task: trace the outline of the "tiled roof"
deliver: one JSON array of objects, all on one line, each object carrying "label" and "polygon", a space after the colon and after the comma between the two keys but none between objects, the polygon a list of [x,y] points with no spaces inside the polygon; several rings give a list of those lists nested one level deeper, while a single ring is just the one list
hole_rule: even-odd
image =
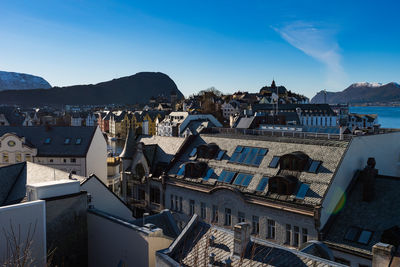
[{"label": "tiled roof", "polygon": [[162,162],[169,163],[174,156],[185,140],[184,138],[176,137],[154,136],[140,136],[138,140],[138,142],[143,142],[145,146],[148,145],[154,145],[154,144],[158,145],[156,159],[158,162]]},{"label": "tiled roof", "polygon": [[[330,261],[305,253],[283,247],[270,242],[255,238],[251,238],[251,240],[248,244],[245,252],[243,256],[233,256],[234,242],[234,235],[233,231],[210,225],[203,222],[194,220],[197,216],[195,215],[182,232],[178,239],[166,250],[158,252],[166,255],[182,266],[208,266],[209,260],[209,256],[212,252],[215,256],[214,266],[224,266],[223,261],[229,258],[232,260],[231,266],[305,266],[343,266],[343,265]],[[209,237],[214,236],[214,244],[209,244]]]},{"label": "tiled roof", "polygon": [[[326,235],[326,241],[334,245],[344,247],[350,250],[357,251],[367,254],[372,255],[372,246],[381,241],[381,237],[384,231],[394,226],[400,226],[400,178],[378,176],[375,181],[374,190],[374,196],[371,202],[362,201],[363,188],[363,184],[360,179],[360,175],[357,181],[352,189],[347,193],[345,205],[335,218],[331,223]],[[358,242],[345,240],[345,235],[351,226],[371,231],[372,235],[367,244],[362,244]]]},{"label": "tiled roof", "polygon": [[[326,192],[348,144],[347,142],[339,142],[333,145],[322,142],[313,142],[317,140],[311,140],[307,143],[299,143],[293,142],[293,139],[265,138],[254,138],[251,136],[241,136],[234,138],[223,136],[202,134],[197,136],[189,147],[185,151],[174,166],[169,171],[170,176],[174,177],[177,173],[181,164],[193,160],[189,155],[194,148],[201,144],[208,144],[213,143],[217,144],[220,150],[225,150],[226,153],[222,160],[208,159],[210,160],[198,159],[198,161],[205,161],[209,167],[213,168],[216,175],[205,182],[202,178],[184,178],[178,177],[175,179],[179,179],[192,183],[196,183],[213,187],[218,185],[217,179],[223,170],[252,174],[254,175],[249,185],[246,187],[230,184],[223,184],[237,189],[245,193],[259,195],[257,196],[315,206],[322,203],[323,198]],[[286,196],[268,193],[268,185],[263,192],[256,192],[257,187],[263,177],[272,177],[278,174],[279,168],[270,168],[269,165],[274,156],[280,156],[291,153],[297,151],[301,151],[308,155],[311,159],[323,162],[317,173],[313,173],[302,171],[298,177],[299,181],[311,185],[303,200],[295,200],[297,190],[291,195]],[[228,163],[230,158],[238,145],[243,146],[264,148],[268,149],[268,153],[264,157],[261,163],[258,167],[241,164]]]},{"label": "tiled roof", "polygon": [[[44,126],[32,126],[28,127],[20,126],[0,126],[0,137],[7,133],[13,133],[20,137],[25,137],[27,141],[35,147],[38,151],[37,156],[41,156],[50,157],[48,156],[61,157],[63,156],[68,157],[85,157],[93,138],[96,128],[95,126],[77,127],[52,126],[48,128]],[[48,138],[52,138],[49,144],[45,144],[44,141]],[[67,138],[70,139],[69,144],[64,144]],[[80,144],[76,144],[77,139],[81,139]]]}]

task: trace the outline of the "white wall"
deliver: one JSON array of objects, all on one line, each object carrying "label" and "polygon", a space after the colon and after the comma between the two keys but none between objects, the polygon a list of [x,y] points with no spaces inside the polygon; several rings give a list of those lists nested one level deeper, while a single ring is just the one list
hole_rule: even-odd
[{"label": "white wall", "polygon": [[96,130],[87,154],[86,157],[86,170],[87,168],[86,177],[92,174],[96,174],[97,177],[100,178],[103,183],[107,184],[107,144],[105,139],[98,126]]},{"label": "white wall", "polygon": [[127,220],[131,220],[136,219],[132,215],[132,211],[118,199],[115,195],[111,193],[105,185],[101,184],[101,182],[94,177],[92,177],[82,184],[80,188],[91,194],[92,198],[91,206],[94,205],[94,208]]},{"label": "white wall", "polygon": [[379,170],[379,174],[391,176],[400,176],[400,132],[393,133],[364,136],[358,136],[353,138],[350,143],[346,153],[339,167],[332,183],[322,205],[321,224],[321,228],[323,227],[334,210],[338,202],[342,196],[354,175],[357,170],[362,170],[367,164],[368,157],[374,157],[376,161],[376,168]]},{"label": "white wall", "polygon": [[[32,265],[37,266],[46,266],[46,224],[45,201],[41,200],[12,205],[0,207],[0,226],[1,230],[0,239],[0,266],[3,262],[3,259],[7,259],[7,244],[4,235],[5,230],[9,236],[12,227],[14,231],[16,238],[20,237],[20,240],[26,240],[30,226],[31,226],[32,244],[31,254],[34,261]],[[19,233],[19,227],[20,229],[20,236]]]}]

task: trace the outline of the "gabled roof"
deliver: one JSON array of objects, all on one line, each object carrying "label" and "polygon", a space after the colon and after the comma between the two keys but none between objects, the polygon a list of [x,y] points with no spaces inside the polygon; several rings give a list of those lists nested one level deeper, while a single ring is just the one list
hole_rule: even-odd
[{"label": "gabled roof", "polygon": [[[25,137],[27,142],[31,144],[38,150],[37,155],[39,157],[43,156],[44,157],[85,157],[89,148],[96,130],[96,126],[84,126],[80,127],[60,126],[53,126],[49,127],[43,126],[32,126],[28,127],[20,126],[0,126],[0,137],[7,133],[13,133],[20,137]],[[46,138],[50,138],[50,144],[45,144]],[[69,144],[65,143],[66,139],[69,139]],[[76,141],[80,139],[79,143]]]},{"label": "gabled roof", "polygon": [[26,164],[25,162],[2,167],[0,167],[0,206],[3,206],[17,203],[25,197],[25,194],[18,193],[19,185],[25,181],[26,183]]},{"label": "gabled roof", "polygon": [[[157,252],[157,257],[163,258],[173,266],[204,266],[208,266],[209,262],[209,257],[213,252],[215,261],[214,266],[224,266],[223,261],[229,258],[232,260],[232,266],[320,266],[344,266],[344,265],[302,252],[284,247],[271,242],[252,237],[247,245],[243,256],[233,256],[234,244],[234,232],[229,230],[208,224],[200,220],[195,214],[183,230],[176,240],[172,243],[168,249],[162,250]],[[212,235],[214,238],[214,244],[210,244],[209,240]]]},{"label": "gabled roof", "polygon": [[[176,224],[175,220],[172,216],[171,212],[167,209],[166,209],[157,214],[145,217],[145,224],[149,223],[153,224],[157,227],[163,229],[163,234],[171,238],[176,238],[180,233],[180,232]],[[140,227],[144,226],[143,225],[143,218],[141,218],[130,222]]]},{"label": "gabled roof", "polygon": [[133,157],[135,151],[136,145],[136,138],[134,129],[132,127],[128,129],[128,132],[123,150],[119,156],[119,157],[123,158],[130,159]]}]

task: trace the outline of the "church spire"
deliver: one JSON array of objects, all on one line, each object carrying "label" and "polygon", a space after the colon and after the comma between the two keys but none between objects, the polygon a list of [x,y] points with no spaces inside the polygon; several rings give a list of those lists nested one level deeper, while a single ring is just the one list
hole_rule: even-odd
[{"label": "church spire", "polygon": [[276,85],[274,79],[273,80],[271,84],[271,88],[276,88]]},{"label": "church spire", "polygon": [[124,148],[119,157],[125,159],[131,159],[133,156],[135,149],[136,144],[135,135],[135,131],[133,127],[130,127],[128,130],[127,136],[125,142]]}]

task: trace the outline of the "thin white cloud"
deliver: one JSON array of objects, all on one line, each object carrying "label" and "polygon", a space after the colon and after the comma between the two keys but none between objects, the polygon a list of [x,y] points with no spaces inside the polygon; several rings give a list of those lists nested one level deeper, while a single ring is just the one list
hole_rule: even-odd
[{"label": "thin white cloud", "polygon": [[309,56],[317,60],[326,66],[326,86],[330,89],[341,89],[346,79],[345,73],[341,64],[341,60],[340,49],[332,30],[317,27],[309,23],[302,22],[297,21],[280,28],[272,28],[280,34],[283,39],[296,48],[300,50]]}]

